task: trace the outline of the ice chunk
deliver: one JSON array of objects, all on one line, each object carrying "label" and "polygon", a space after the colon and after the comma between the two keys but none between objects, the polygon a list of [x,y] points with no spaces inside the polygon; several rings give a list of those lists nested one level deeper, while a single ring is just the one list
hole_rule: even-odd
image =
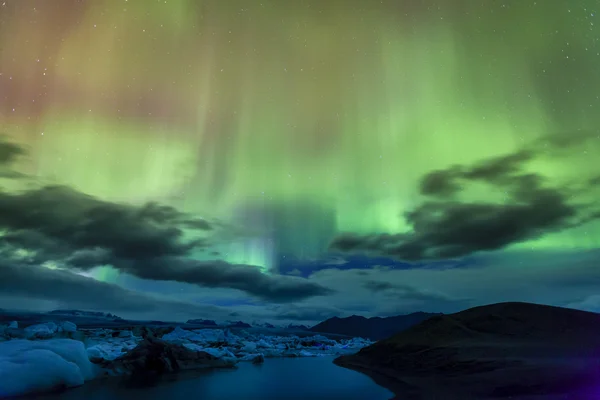
[{"label": "ice chunk", "polygon": [[124,331],[120,331],[118,337],[121,338],[130,339],[134,337],[132,331],[130,330],[122,330]]},{"label": "ice chunk", "polygon": [[[176,327],[173,331],[162,336],[162,340],[169,342],[182,344],[191,342],[192,343],[201,343],[208,342],[207,337],[211,338],[214,336],[211,331],[218,331],[224,339],[223,332],[220,330],[216,330],[208,329],[192,331],[185,330],[180,327]],[[209,331],[210,333],[206,334],[204,331]]]},{"label": "ice chunk", "polygon": [[94,345],[87,348],[86,351],[88,357],[90,361],[97,363],[103,360],[113,360],[124,354],[125,352],[122,344],[119,344],[107,342],[108,343],[103,343]]},{"label": "ice chunk", "polygon": [[270,348],[274,347],[274,345],[268,342],[264,339],[261,339],[256,342],[257,347],[262,348]]},{"label": "ice chunk", "polygon": [[262,364],[264,361],[264,355],[261,353],[256,353],[254,354],[248,354],[240,358],[240,361],[247,361],[251,362],[255,364]]},{"label": "ice chunk", "polygon": [[47,322],[40,324],[32,325],[25,328],[25,335],[27,339],[48,339],[52,337],[56,334],[58,330],[58,326],[53,322]]},{"label": "ice chunk", "polygon": [[63,387],[70,387],[82,385],[84,381],[94,377],[94,369],[87,356],[83,343],[74,340],[64,339],[54,339],[45,341],[13,340],[0,343],[0,398],[41,392]]},{"label": "ice chunk", "polygon": [[8,326],[8,328],[14,329],[18,329],[18,322],[16,321],[12,321]]},{"label": "ice chunk", "polygon": [[209,343],[222,342],[226,342],[226,334],[224,330],[218,329],[201,329],[193,331],[203,339],[201,340]]},{"label": "ice chunk", "polygon": [[65,321],[60,324],[60,328],[61,328],[63,332],[73,333],[77,331],[77,327],[76,324],[73,323],[68,321]]},{"label": "ice chunk", "polygon": [[257,347],[257,344],[253,342],[246,341],[245,343],[244,341],[244,345],[241,350],[245,352],[251,353],[256,351]]},{"label": "ice chunk", "polygon": [[231,357],[235,358],[235,355],[228,350],[223,348],[205,348],[200,350],[200,351],[204,351],[213,356],[218,358]]}]

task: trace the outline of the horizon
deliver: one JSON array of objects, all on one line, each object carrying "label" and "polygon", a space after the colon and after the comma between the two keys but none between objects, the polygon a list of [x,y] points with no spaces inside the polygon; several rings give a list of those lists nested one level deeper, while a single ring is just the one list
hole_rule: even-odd
[{"label": "horizon", "polygon": [[323,322],[333,319],[347,319],[355,317],[367,319],[403,317],[418,314],[445,315],[449,315],[472,309],[500,304],[526,304],[565,308],[574,310],[600,314],[599,311],[584,310],[577,308],[562,306],[556,306],[540,303],[528,302],[506,301],[507,302],[491,303],[477,305],[451,313],[414,311],[409,313],[386,316],[377,316],[367,317],[363,315],[333,316],[313,323],[305,324],[300,323],[296,320],[290,320],[286,321],[282,320],[253,320],[253,321],[238,319],[229,319],[225,320],[217,319],[208,319],[200,317],[194,318],[190,318],[185,321],[181,320],[177,321],[165,320],[149,320],[130,318],[123,318],[110,312],[95,310],[71,309],[32,310],[22,309],[12,309],[0,308],[0,313],[6,312],[16,314],[20,313],[43,314],[51,314],[61,312],[101,313],[107,315],[126,321],[134,321],[138,322],[157,321],[163,323],[185,324],[190,320],[195,320],[214,321],[219,327],[221,324],[243,322],[252,325],[269,323],[277,327],[285,327],[291,325],[304,326],[311,328]]},{"label": "horizon", "polygon": [[455,312],[483,304],[520,301],[600,312],[600,166],[600,74],[597,1],[583,0],[576,5],[509,0],[501,4],[458,0],[448,3],[351,0],[256,1],[174,0],[167,2],[92,0],[5,0],[0,3],[0,291],[0,308],[73,309],[109,312],[124,318],[144,320],[189,319],[281,321],[309,325],[337,316],[385,317],[416,312]]}]

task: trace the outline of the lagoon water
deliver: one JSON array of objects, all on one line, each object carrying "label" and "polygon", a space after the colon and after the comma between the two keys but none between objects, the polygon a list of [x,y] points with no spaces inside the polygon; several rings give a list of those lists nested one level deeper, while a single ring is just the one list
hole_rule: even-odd
[{"label": "lagoon water", "polygon": [[213,400],[319,400],[323,399],[338,400],[388,400],[394,396],[390,391],[379,386],[370,378],[360,373],[336,366],[333,362],[333,356],[309,358],[268,358],[263,365],[253,365],[249,363],[240,363],[236,370],[222,370],[174,376],[149,385],[134,385],[115,380],[106,380],[88,383],[82,387],[59,393],[35,398],[47,400],[107,400],[129,400],[133,399],[156,400],[188,400],[192,399]]}]

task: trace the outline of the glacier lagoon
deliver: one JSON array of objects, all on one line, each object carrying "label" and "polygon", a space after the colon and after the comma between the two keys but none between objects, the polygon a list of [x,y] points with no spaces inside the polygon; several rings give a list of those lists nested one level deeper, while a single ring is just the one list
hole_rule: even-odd
[{"label": "glacier lagoon", "polygon": [[392,392],[378,385],[366,375],[333,365],[333,356],[290,358],[272,358],[259,365],[248,363],[240,363],[236,369],[188,372],[164,377],[158,381],[150,383],[136,384],[116,378],[111,378],[89,382],[83,386],[71,389],[64,392],[24,398],[28,399],[61,400],[103,400],[107,399],[118,400],[142,399],[149,400],[186,400],[193,398],[208,400],[304,400],[309,399],[322,400],[389,400],[394,396]]}]

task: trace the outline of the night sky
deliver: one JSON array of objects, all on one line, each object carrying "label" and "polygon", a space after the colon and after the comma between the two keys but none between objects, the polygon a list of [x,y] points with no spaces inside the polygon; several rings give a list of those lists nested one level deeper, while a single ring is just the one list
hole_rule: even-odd
[{"label": "night sky", "polygon": [[313,322],[336,315],[392,315],[417,311],[450,312],[497,301],[528,301],[600,311],[600,14],[599,1],[461,0],[0,0],[0,307],[41,310],[73,308],[111,312],[124,317],[175,320],[198,318]]}]

